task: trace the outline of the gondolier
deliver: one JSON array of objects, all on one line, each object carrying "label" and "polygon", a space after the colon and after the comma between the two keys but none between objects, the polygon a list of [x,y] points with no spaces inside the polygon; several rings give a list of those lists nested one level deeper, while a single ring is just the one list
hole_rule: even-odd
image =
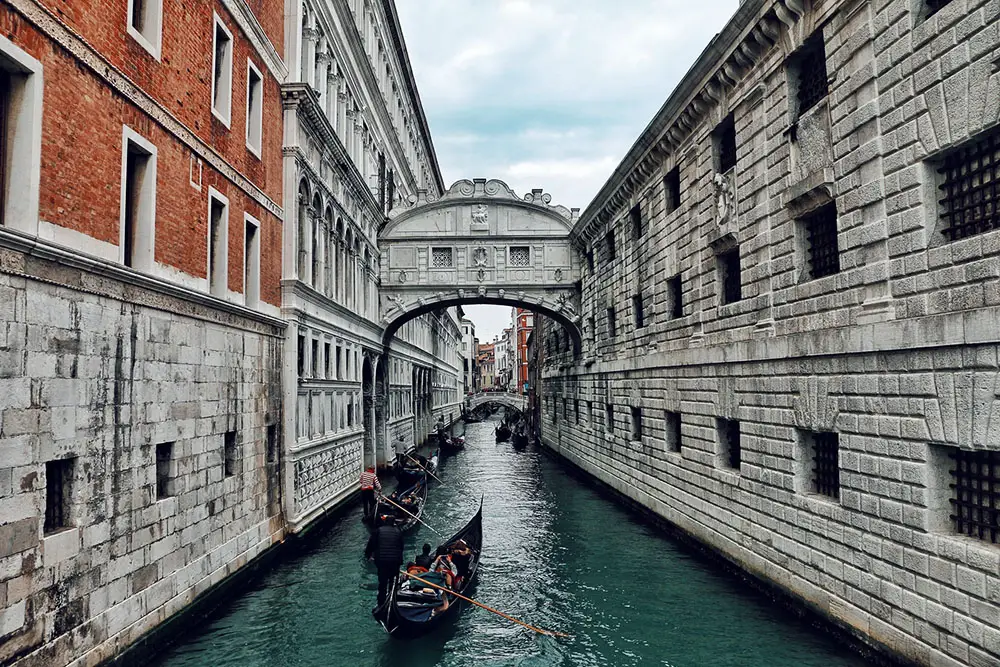
[{"label": "gondolier", "polygon": [[381,484],[375,472],[374,466],[370,466],[361,474],[360,481],[361,493],[364,507],[363,511],[364,519],[368,520],[375,508],[375,495],[376,491],[381,491]]},{"label": "gondolier", "polygon": [[395,584],[403,561],[403,535],[392,516],[384,516],[382,522],[371,536],[366,547],[365,557],[374,559],[378,572],[378,607],[382,607],[387,597],[391,587]]}]

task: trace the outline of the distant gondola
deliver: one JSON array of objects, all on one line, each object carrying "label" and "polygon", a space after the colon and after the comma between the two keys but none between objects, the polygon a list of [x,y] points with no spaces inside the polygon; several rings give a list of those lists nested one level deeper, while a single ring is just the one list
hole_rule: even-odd
[{"label": "distant gondola", "polygon": [[472,413],[468,413],[463,416],[463,421],[467,424],[475,423],[479,423],[483,421],[480,417],[476,416]]},{"label": "distant gondola", "polygon": [[[396,491],[395,505],[380,497],[377,502],[374,516],[391,515],[397,517],[400,530],[404,532],[416,526],[422,514],[427,495],[427,483],[425,475],[421,475],[416,483],[402,491]],[[401,501],[408,496],[412,496],[415,502],[408,507]],[[406,508],[406,513],[396,505]]]},{"label": "distant gondola", "polygon": [[[373,615],[390,635],[404,637],[412,637],[428,632],[454,613],[461,601],[456,595],[431,589],[414,580],[412,589],[409,579],[401,576],[399,584],[393,588],[385,603],[372,611]],[[482,544],[482,499],[479,510],[466,525],[442,545],[449,550],[460,541],[464,541],[470,548],[472,557],[455,592],[466,595],[474,580],[479,566]],[[447,598],[447,607],[444,607],[443,597]]]},{"label": "distant gondola", "polygon": [[523,430],[519,429],[512,433],[512,443],[514,448],[520,450],[524,449],[527,445],[529,440],[529,435]]},{"label": "distant gondola", "polygon": [[503,422],[496,430],[496,440],[498,443],[510,439],[511,435],[511,429]]},{"label": "distant gondola", "polygon": [[453,436],[442,439],[440,447],[442,452],[451,454],[459,452],[465,448],[465,438],[462,436]]}]

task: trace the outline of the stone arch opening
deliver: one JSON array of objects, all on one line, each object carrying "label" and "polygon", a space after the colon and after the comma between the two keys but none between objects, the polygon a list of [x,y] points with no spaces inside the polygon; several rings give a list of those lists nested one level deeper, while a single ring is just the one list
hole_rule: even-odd
[{"label": "stone arch opening", "polygon": [[363,462],[364,466],[376,465],[375,432],[375,405],[374,374],[371,360],[366,353],[363,360],[362,371],[363,417],[364,440],[363,449]]},{"label": "stone arch opening", "polygon": [[388,355],[384,354],[375,359],[375,371],[373,401],[374,405],[374,420],[375,438],[374,443],[378,465],[390,464],[394,452],[390,452],[387,434],[388,414],[388,382],[387,373]]}]

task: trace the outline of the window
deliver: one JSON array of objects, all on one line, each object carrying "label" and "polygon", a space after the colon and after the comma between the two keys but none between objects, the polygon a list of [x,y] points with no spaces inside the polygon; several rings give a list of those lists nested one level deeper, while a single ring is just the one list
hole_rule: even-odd
[{"label": "window", "polygon": [[237,435],[236,431],[229,431],[224,434],[224,474],[226,478],[235,475],[237,452]]},{"label": "window", "polygon": [[331,348],[331,344],[328,342],[324,342],[323,351],[324,351],[325,369],[325,376],[328,380],[334,377],[332,365]]},{"label": "window", "polygon": [[926,10],[925,19],[931,16],[948,4],[952,0],[927,0],[926,5],[927,9]]},{"label": "window", "polygon": [[255,307],[259,304],[260,288],[260,255],[259,222],[245,213],[244,220],[244,295],[245,305],[249,307]]},{"label": "window", "polygon": [[612,403],[606,403],[605,422],[605,430],[609,433],[613,433],[614,427],[614,407]]},{"label": "window", "polygon": [[153,55],[155,59],[160,59],[161,42],[162,0],[128,0],[128,32],[139,44]]},{"label": "window", "polygon": [[717,434],[720,448],[719,455],[719,463],[722,465],[732,469],[739,470],[741,461],[740,426],[738,421],[721,418],[717,418]]},{"label": "window", "polygon": [[607,308],[607,325],[608,333],[609,337],[615,337],[616,335],[615,308]]},{"label": "window", "polygon": [[319,341],[314,338],[311,342],[312,362],[311,366],[312,370],[311,377],[316,378],[320,377],[319,371],[320,367],[319,346]]},{"label": "window", "polygon": [[212,85],[212,112],[226,127],[230,127],[231,117],[232,75],[232,52],[233,46],[232,35],[218,16],[214,14],[213,74]]},{"label": "window", "polygon": [[228,245],[228,200],[210,186],[209,192],[208,266],[207,270],[209,290],[212,295],[221,298],[226,297],[227,287]]},{"label": "window", "polygon": [[670,317],[675,319],[683,316],[682,285],[682,278],[679,274],[668,279],[667,284],[668,310]]},{"label": "window", "polygon": [[354,422],[354,410],[353,399],[349,397],[349,401],[347,405],[347,428],[353,428]]},{"label": "window", "polygon": [[840,269],[837,227],[837,212],[835,203],[830,203],[818,209],[802,219],[800,224],[806,246],[806,271],[808,279],[814,279],[838,273]]},{"label": "window", "polygon": [[591,315],[588,319],[588,331],[592,340],[596,340],[596,329],[595,318]]},{"label": "window", "polygon": [[634,239],[638,239],[642,237],[644,231],[641,208],[640,204],[635,204],[630,210],[629,217]]},{"label": "window", "polygon": [[267,476],[267,493],[268,513],[273,516],[280,512],[279,500],[280,496],[279,460],[278,445],[278,427],[275,423],[266,426],[266,457],[265,461]]},{"label": "window", "polygon": [[950,519],[953,530],[958,533],[996,544],[1000,535],[1000,451],[973,451],[948,448],[950,481]]},{"label": "window", "polygon": [[432,257],[431,266],[434,268],[449,268],[453,266],[453,257],[452,248],[432,248]]},{"label": "window", "polygon": [[824,99],[828,93],[828,82],[824,38],[820,29],[808,39],[797,53],[793,54],[789,64],[790,73],[796,89],[795,94],[798,106],[797,116],[800,116]]},{"label": "window", "polygon": [[39,193],[41,160],[42,112],[43,83],[42,78],[43,65],[4,36],[0,34],[0,225],[37,235],[39,220]]},{"label": "window", "polygon": [[530,265],[530,246],[511,246],[509,252],[510,266],[526,267]]},{"label": "window", "polygon": [[71,526],[72,522],[71,512],[75,463],[75,457],[45,462],[46,482],[45,512],[44,523],[44,533],[49,534]]},{"label": "window", "polygon": [[120,259],[124,265],[142,271],[152,271],[154,256],[156,181],[156,148],[128,127],[124,127],[120,216]]},{"label": "window", "polygon": [[838,433],[799,431],[799,437],[802,448],[800,471],[805,473],[808,477],[808,483],[807,487],[809,492],[829,497],[839,501],[840,480],[839,457],[839,437]]},{"label": "window", "polygon": [[297,374],[300,378],[304,376],[305,366],[305,337],[299,333],[297,343]]},{"label": "window", "polygon": [[641,441],[642,437],[642,412],[641,407],[633,406],[631,408],[631,439],[634,441]]},{"label": "window", "polygon": [[581,424],[580,403],[579,399],[574,399],[574,404],[575,424]]},{"label": "window", "polygon": [[588,400],[586,405],[587,411],[587,420],[593,424],[594,413],[593,412],[593,402]]},{"label": "window", "polygon": [[263,82],[262,74],[252,61],[247,60],[247,91],[246,114],[246,144],[248,149],[259,158],[262,150]]},{"label": "window", "polygon": [[632,297],[633,314],[634,318],[635,328],[640,329],[644,327],[644,323],[643,302],[641,294],[637,294]]},{"label": "window", "polygon": [[665,411],[665,439],[666,447],[668,451],[677,453],[681,451],[681,417],[680,413],[669,411]]},{"label": "window", "polygon": [[335,351],[336,356],[335,363],[335,373],[336,379],[343,379],[342,370],[342,357],[341,346],[337,344]]},{"label": "window", "polygon": [[592,246],[589,246],[587,252],[587,262],[589,271],[592,272],[594,271],[594,251]]},{"label": "window", "polygon": [[675,167],[667,172],[663,180],[665,201],[665,212],[668,214],[678,209],[680,205],[680,176],[679,167]]},{"label": "window", "polygon": [[943,233],[950,240],[957,240],[1000,228],[1000,128],[994,128],[986,133],[980,134],[972,141],[949,152],[938,165],[937,170],[941,177],[939,188],[941,195],[939,202]]},{"label": "window", "polygon": [[156,498],[159,500],[175,495],[176,491],[173,476],[173,454],[174,442],[165,442],[157,444],[155,450],[156,482]]},{"label": "window", "polygon": [[552,424],[555,425],[558,423],[558,403],[556,399],[553,399],[552,404]]},{"label": "window", "polygon": [[717,257],[717,261],[722,300],[723,304],[734,303],[742,299],[739,246],[720,253]]},{"label": "window", "polygon": [[716,172],[725,173],[736,166],[737,159],[735,123],[733,114],[729,114],[717,127],[713,133]]},{"label": "window", "polygon": [[608,261],[613,261],[616,255],[614,231],[609,229],[605,236],[605,243]]}]

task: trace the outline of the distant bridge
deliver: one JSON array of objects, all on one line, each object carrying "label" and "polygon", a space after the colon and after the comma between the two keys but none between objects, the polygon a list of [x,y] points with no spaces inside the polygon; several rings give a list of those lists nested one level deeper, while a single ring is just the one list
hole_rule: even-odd
[{"label": "distant bridge", "polygon": [[469,410],[473,410],[485,404],[491,403],[495,403],[518,410],[525,413],[527,406],[527,397],[516,393],[496,392],[482,392],[467,399],[466,405]]}]

